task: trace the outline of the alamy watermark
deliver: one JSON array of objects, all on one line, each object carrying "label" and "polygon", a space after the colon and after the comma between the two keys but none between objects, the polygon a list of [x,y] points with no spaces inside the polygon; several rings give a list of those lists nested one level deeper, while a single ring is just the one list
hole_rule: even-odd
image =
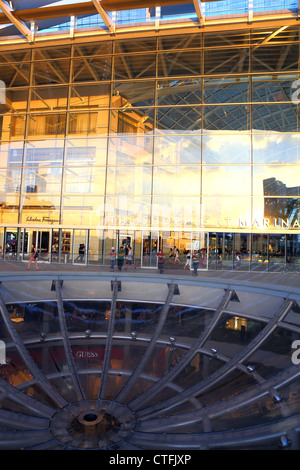
[{"label": "alamy watermark", "polygon": [[4,341],[0,340],[0,365],[2,365],[7,364],[6,357],[6,346]]},{"label": "alamy watermark", "polygon": [[299,365],[300,363],[300,340],[294,340],[292,344],[292,349],[296,349],[295,350],[292,355],[292,363],[295,365]]}]

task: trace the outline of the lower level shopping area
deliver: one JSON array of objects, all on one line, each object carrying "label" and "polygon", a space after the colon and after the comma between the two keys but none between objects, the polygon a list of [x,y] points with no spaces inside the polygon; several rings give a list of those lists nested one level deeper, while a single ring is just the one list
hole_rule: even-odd
[{"label": "lower level shopping area", "polygon": [[125,267],[128,253],[132,255],[131,263],[134,267],[157,268],[157,254],[160,249],[165,253],[165,267],[184,269],[190,269],[189,255],[197,251],[199,258],[199,270],[206,270],[212,269],[229,270],[238,269],[242,270],[285,271],[300,271],[300,234],[260,233],[202,232],[166,231],[120,230],[99,229],[43,228],[3,227],[0,231],[1,260],[15,260],[27,262],[34,246],[38,253],[38,261],[45,263],[56,263],[80,265],[100,265],[110,267],[111,261],[110,251],[113,247],[117,253],[122,246],[125,253],[124,260]]}]

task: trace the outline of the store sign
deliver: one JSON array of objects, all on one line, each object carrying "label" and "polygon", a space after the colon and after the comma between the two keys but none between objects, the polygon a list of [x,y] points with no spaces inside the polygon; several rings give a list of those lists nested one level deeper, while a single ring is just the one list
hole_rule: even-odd
[{"label": "store sign", "polygon": [[45,216],[41,217],[33,216],[27,216],[25,220],[25,222],[30,223],[43,223],[47,224],[52,225],[55,223],[59,223],[59,221],[60,220]]}]

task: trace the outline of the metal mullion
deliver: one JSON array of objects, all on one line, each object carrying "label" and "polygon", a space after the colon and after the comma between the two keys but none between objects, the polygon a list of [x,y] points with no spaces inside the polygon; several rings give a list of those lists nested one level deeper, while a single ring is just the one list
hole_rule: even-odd
[{"label": "metal mullion", "polygon": [[36,413],[42,417],[50,417],[54,414],[56,410],[48,405],[42,403],[33,398],[7,382],[0,376],[0,391],[1,403],[6,398],[12,401],[21,405],[32,412]]},{"label": "metal mullion", "polygon": [[58,311],[60,327],[63,340],[63,343],[67,362],[75,392],[78,399],[83,399],[83,393],[81,389],[77,373],[75,367],[67,329],[65,318],[61,289],[60,281],[55,281],[55,285],[57,300]]},{"label": "metal mullion", "polygon": [[119,394],[116,399],[119,402],[124,403],[129,393],[136,383],[140,376],[140,375],[152,354],[156,344],[158,338],[164,325],[169,309],[172,298],[174,294],[175,288],[175,284],[170,284],[168,288],[168,294],[164,305],[156,328],[154,334],[153,334],[146,350],[138,365],[129,379]]},{"label": "metal mullion", "polygon": [[112,342],[112,338],[114,329],[116,308],[117,297],[118,287],[118,281],[113,281],[113,291],[111,303],[111,310],[108,327],[106,347],[105,348],[105,353],[102,370],[102,378],[100,387],[99,392],[99,398],[104,399],[106,396],[108,373],[110,362],[111,356]]},{"label": "metal mullion", "polygon": [[203,380],[198,384],[196,384],[180,394],[156,405],[148,409],[149,415],[151,417],[159,413],[164,412],[190,399],[195,396],[205,392],[222,380],[238,366],[243,361],[244,361],[257,350],[260,346],[270,335],[277,326],[278,322],[283,320],[292,308],[294,304],[294,300],[290,299],[286,299],[279,309],[277,313],[245,349],[243,350],[233,358],[225,365],[215,373],[212,374],[207,378]]},{"label": "metal mullion", "polygon": [[38,381],[39,385],[49,398],[56,403],[59,407],[63,407],[67,404],[66,400],[52,387],[33,360],[24,344],[22,342],[10,318],[9,313],[7,309],[1,292],[0,293],[0,309],[4,323],[22,359],[36,380]]},{"label": "metal mullion", "polygon": [[[183,357],[170,371],[151,387],[146,390],[146,392],[138,397],[130,403],[130,408],[134,410],[148,401],[165,387],[169,385],[187,365],[192,359],[197,352],[198,349],[202,347],[205,341],[206,341],[219,320],[224,311],[227,307],[235,291],[228,289],[224,294],[223,298],[207,326],[185,355]],[[142,411],[139,415],[140,416],[144,415],[144,411]]]}]

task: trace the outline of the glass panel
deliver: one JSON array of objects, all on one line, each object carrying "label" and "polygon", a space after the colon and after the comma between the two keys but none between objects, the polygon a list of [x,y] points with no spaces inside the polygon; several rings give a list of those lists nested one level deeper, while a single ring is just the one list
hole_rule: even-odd
[{"label": "glass panel", "polygon": [[90,230],[89,233],[88,257],[88,263],[91,264],[95,263],[96,264],[103,264],[104,241],[104,233],[102,229],[97,229],[99,230]]},{"label": "glass panel", "polygon": [[108,165],[135,165],[137,166],[148,165],[152,163],[153,137],[135,136],[133,137],[110,138],[109,144],[108,159]]},{"label": "glass panel", "polygon": [[66,155],[65,162],[66,166],[73,166],[71,167],[82,165],[83,160],[89,166],[93,165],[97,166],[106,164],[107,138],[88,138],[86,139],[68,139],[66,142]]},{"label": "glass panel", "polygon": [[297,98],[297,84],[298,74],[292,74],[286,77],[283,75],[271,75],[263,77],[253,77],[252,82],[252,101],[257,102],[275,102],[288,101],[292,100],[296,97]]},{"label": "glass panel", "polygon": [[81,44],[77,45],[74,45],[74,57],[91,56],[98,55],[102,55],[106,56],[112,52],[112,42],[110,41],[98,41],[100,42],[86,43]]},{"label": "glass panel", "polygon": [[142,81],[134,80],[136,81],[125,81],[115,82],[113,85],[112,108],[119,108],[124,106],[130,104],[130,106],[142,107],[149,106],[154,106],[155,82],[142,80]]},{"label": "glass panel", "polygon": [[111,80],[111,69],[112,57],[109,55],[106,56],[92,57],[88,59],[74,59],[72,63],[73,71],[71,82],[77,83],[80,82],[94,81]]},{"label": "glass panel", "polygon": [[8,196],[5,194],[0,194],[0,219],[1,223],[13,224],[18,223],[19,204],[19,200],[20,198],[16,196]]},{"label": "glass panel", "polygon": [[48,87],[34,88],[31,89],[30,111],[39,111],[37,112],[46,111],[53,111],[57,112],[67,108],[67,102],[68,88],[60,86],[58,87],[52,85]]},{"label": "glass panel", "polygon": [[29,169],[24,169],[23,176],[23,182],[22,193],[42,193],[54,195],[55,194],[60,195],[61,191],[62,168],[46,167],[32,167]]},{"label": "glass panel", "polygon": [[101,84],[94,85],[90,84],[86,85],[75,85],[71,88],[70,109],[97,108],[104,108],[109,107],[110,99],[110,84]]},{"label": "glass panel", "polygon": [[19,113],[21,112],[26,113],[27,109],[28,88],[22,89],[24,88],[5,88],[5,103],[0,102],[0,114],[13,113]]},{"label": "glass panel", "polygon": [[107,134],[108,130],[108,122],[109,110],[100,110],[98,111],[89,111],[77,113],[73,112],[69,114],[68,130],[68,134],[73,136],[77,135],[81,137],[91,135]]},{"label": "glass panel", "polygon": [[[250,64],[249,63],[249,48],[230,48],[226,45],[222,47],[219,41],[219,47],[215,49],[206,48],[204,51],[204,73],[207,75],[214,74],[218,74],[225,75],[235,73],[248,73]],[[218,39],[221,41],[221,38]]]},{"label": "glass panel", "polygon": [[[219,103],[223,104],[230,103],[238,103],[242,102],[245,103],[250,101],[250,92],[249,79],[240,77],[236,78],[227,77],[225,78],[222,76],[221,78],[217,77],[212,78],[208,78],[204,80],[204,102],[207,104]],[[245,50],[241,50],[241,54],[245,53]]]},{"label": "glass panel", "polygon": [[155,164],[161,165],[166,164],[197,164],[201,163],[201,147],[202,139],[201,135],[189,136],[190,135],[182,136],[171,136],[161,138],[157,136],[155,138]]},{"label": "glass panel", "polygon": [[96,197],[87,195],[79,195],[77,196],[66,196],[62,198],[62,223],[67,226],[70,225],[74,225],[74,221],[76,221],[76,225],[95,226],[103,226],[104,206],[104,198],[99,196]]},{"label": "glass panel", "polygon": [[251,251],[250,252],[251,246],[251,238],[250,234],[239,233],[235,233],[233,236],[234,261],[233,261],[235,269],[239,269],[241,271],[245,271],[249,270],[250,266],[251,259],[250,255]]},{"label": "glass panel", "polygon": [[0,142],[0,168],[10,167],[14,167],[22,165],[23,149],[23,142]]},{"label": "glass panel", "polygon": [[[61,229],[60,240],[59,250],[60,258],[60,262],[63,263],[72,263],[73,243],[73,231],[69,230],[65,230]],[[55,231],[54,236],[56,236],[57,232],[56,233]]]},{"label": "glass panel", "polygon": [[25,224],[46,225],[59,224],[60,202],[60,196],[53,196],[52,194],[48,193],[46,197],[43,195],[35,194],[33,195],[29,193],[21,198],[21,223]]},{"label": "glass panel", "polygon": [[173,196],[154,196],[152,202],[151,226],[159,229],[168,231],[171,230],[184,230],[188,231],[195,230],[200,228],[200,210],[201,206],[199,197]]},{"label": "glass panel", "polygon": [[109,167],[107,173],[107,194],[121,194],[136,195],[151,194],[151,179],[152,173],[151,168],[143,167],[135,167],[130,166],[126,167]]},{"label": "glass panel", "polygon": [[258,196],[282,196],[295,197],[300,196],[300,166],[276,165],[267,165],[265,166],[253,166],[253,195]]},{"label": "glass panel", "polygon": [[66,58],[70,56],[71,54],[71,46],[64,46],[60,43],[60,47],[50,47],[38,49],[38,48],[33,50],[34,58],[35,60],[39,60],[47,58],[52,59]]},{"label": "glass panel", "polygon": [[233,195],[250,196],[251,192],[251,175],[249,166],[205,166],[202,167],[203,195],[220,195],[224,196]]},{"label": "glass panel", "polygon": [[277,198],[267,197],[262,198],[253,198],[253,212],[257,227],[275,231],[281,231],[291,229],[299,229],[300,225],[300,198],[287,198],[281,197]]},{"label": "glass panel", "polygon": [[64,145],[64,140],[56,139],[51,140],[35,141],[25,143],[25,166],[29,167],[33,166],[33,167],[37,166],[41,167],[50,166],[58,166],[62,165],[63,161]]},{"label": "glass panel", "polygon": [[35,115],[33,114],[29,115],[29,122],[28,137],[43,137],[47,138],[47,136],[64,137],[65,133],[66,123],[66,114],[60,114],[53,113],[49,114],[39,114]]},{"label": "glass panel", "polygon": [[116,42],[116,52],[127,53],[135,52],[139,52],[143,53],[146,51],[155,51],[156,47],[156,38],[154,37],[149,37],[145,38],[142,38],[137,41],[134,39],[128,38],[130,39],[124,38],[126,39],[119,38]]},{"label": "glass panel", "polygon": [[156,267],[157,265],[157,253],[159,250],[159,245],[158,247],[159,239],[158,232],[148,232],[144,231],[142,234],[142,267]]},{"label": "glass panel", "polygon": [[171,166],[167,165],[163,167],[155,167],[153,177],[153,194],[172,195],[183,195],[185,196],[200,195],[201,179],[201,166]]},{"label": "glass panel", "polygon": [[[57,60],[53,61],[49,60],[50,61],[35,61],[33,64],[33,85],[37,86],[38,85],[63,84],[69,83],[70,60]],[[38,52],[41,58],[45,58],[45,53],[43,50],[39,50]]]},{"label": "glass panel", "polygon": [[106,197],[105,212],[105,223],[106,228],[126,228],[137,229],[148,228],[150,225],[151,196],[143,196],[137,197],[124,195],[126,196],[112,197]]},{"label": "glass panel", "polygon": [[172,80],[158,80],[157,101],[157,105],[165,106],[191,104],[202,104],[202,80],[197,78],[193,79],[184,79],[179,80],[174,79]]},{"label": "glass panel", "polygon": [[203,129],[210,130],[235,130],[242,131],[250,129],[250,107],[242,105],[235,105],[219,106],[205,106],[203,109]]},{"label": "glass panel", "polygon": [[6,88],[14,87],[18,87],[26,85],[27,86],[29,85],[30,75],[30,63],[23,62],[19,63],[1,64],[1,80],[5,82]]},{"label": "glass panel", "polygon": [[159,131],[161,135],[160,129],[168,135],[170,130],[178,133],[186,131],[201,131],[202,127],[202,107],[194,107],[187,106],[183,107],[179,107],[157,108],[157,118],[156,127]]},{"label": "glass panel", "polygon": [[114,69],[114,80],[125,79],[133,79],[153,77],[155,78],[156,61],[155,58],[156,58],[155,54],[144,51],[144,54],[128,55],[124,54],[115,56]]},{"label": "glass panel", "polygon": [[4,250],[5,256],[4,254],[4,259],[8,260],[11,259],[17,259],[18,236],[18,229],[16,228],[6,228],[5,233],[5,246]]},{"label": "glass panel", "polygon": [[209,269],[228,270],[232,270],[236,262],[234,254],[233,243],[233,239],[234,235],[231,233],[222,233],[211,232],[209,235]]},{"label": "glass panel", "polygon": [[219,354],[232,358],[245,348],[256,336],[262,330],[265,325],[263,322],[255,321],[246,319],[239,316],[232,316],[225,314],[222,316],[207,340],[204,345],[205,349],[210,350],[213,348],[217,349]]},{"label": "glass panel", "polygon": [[163,76],[168,77],[172,76],[189,75],[198,75],[202,73],[202,49],[190,50],[180,50],[182,51],[171,52],[167,51],[158,53],[158,76]]},{"label": "glass panel", "polygon": [[105,177],[106,171],[105,167],[98,167],[87,166],[83,167],[78,167],[70,168],[66,167],[64,173],[64,193],[78,193],[99,194],[104,194],[105,186]]},{"label": "glass panel", "polygon": [[224,230],[230,228],[235,228],[244,229],[251,226],[251,202],[250,197],[202,197],[202,221],[204,228],[214,230]]},{"label": "glass panel", "polygon": [[5,194],[9,193],[16,194],[20,193],[21,179],[21,169],[19,168],[7,168],[9,169],[4,169],[0,170],[0,194]]},{"label": "glass panel", "polygon": [[[283,53],[282,44],[276,45],[260,45],[259,47],[253,48],[252,55],[252,72],[263,72],[267,73],[279,71],[282,71],[282,68],[285,64],[285,72],[287,68],[287,64],[293,64],[297,63],[299,54],[299,44],[287,44],[287,41],[285,39],[285,49]],[[271,30],[264,35],[271,35]],[[276,34],[274,38],[278,40],[278,36]]]},{"label": "glass panel", "polygon": [[213,132],[205,131],[203,138],[203,163],[221,163],[225,164],[234,163],[241,164],[246,163],[250,163],[251,153],[251,138],[250,134],[242,132],[238,134],[234,134],[226,132]]},{"label": "glass panel", "polygon": [[289,132],[299,132],[298,115],[298,106],[293,103],[275,104],[271,104],[265,105],[252,105],[253,124],[253,128],[254,132],[264,131]]},{"label": "glass panel", "polygon": [[122,110],[112,110],[110,114],[110,133],[113,135],[117,133],[121,135],[132,134],[148,134],[152,133],[153,127],[153,110],[150,108],[146,109],[138,108],[131,108],[127,109],[123,108]]},{"label": "glass panel", "polygon": [[85,230],[75,230],[74,233],[74,246],[73,251],[74,263],[87,264],[87,231]]},{"label": "glass panel", "polygon": [[26,116],[24,115],[7,115],[1,116],[0,114],[0,136],[2,141],[17,140],[24,139],[25,130]]},{"label": "glass panel", "polygon": [[286,242],[287,246],[286,251],[286,256],[288,265],[287,268],[290,271],[294,271],[300,268],[300,236],[296,234],[289,234],[287,235],[286,236]]},{"label": "glass panel", "polygon": [[266,134],[264,133],[260,134],[254,133],[252,137],[253,141],[253,163],[261,164],[266,163],[275,164],[296,163],[300,161],[300,138],[299,134],[285,134],[282,132],[274,132]]}]

